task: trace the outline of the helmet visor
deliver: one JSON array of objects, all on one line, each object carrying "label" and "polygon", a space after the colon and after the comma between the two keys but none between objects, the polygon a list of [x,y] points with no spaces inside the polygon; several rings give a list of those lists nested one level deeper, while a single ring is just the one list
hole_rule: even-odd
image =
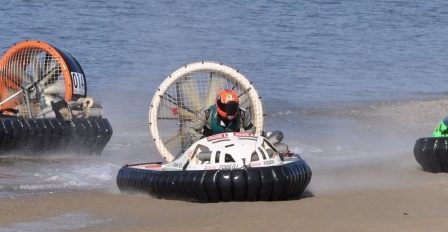
[{"label": "helmet visor", "polygon": [[218,106],[222,111],[226,112],[228,116],[235,116],[237,113],[239,108],[239,104],[235,102],[229,102],[225,104],[218,101]]}]

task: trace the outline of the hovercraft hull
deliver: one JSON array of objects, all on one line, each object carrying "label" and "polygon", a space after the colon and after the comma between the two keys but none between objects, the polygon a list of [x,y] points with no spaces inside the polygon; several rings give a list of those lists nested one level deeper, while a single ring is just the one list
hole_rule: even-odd
[{"label": "hovercraft hull", "polygon": [[414,155],[417,161],[422,167],[424,171],[436,173],[441,172],[448,172],[448,137],[429,137],[427,138],[421,138],[417,140],[414,146]]},{"label": "hovercraft hull", "polygon": [[18,155],[34,155],[74,153],[79,154],[100,154],[110,139],[113,133],[112,128],[107,119],[99,118],[90,118],[80,119],[76,118],[69,121],[57,118],[42,118],[26,119],[18,117],[0,117],[0,156],[11,154]]},{"label": "hovercraft hull", "polygon": [[196,202],[215,202],[238,201],[271,201],[291,199],[300,197],[310,181],[312,173],[310,168],[306,162],[300,158],[282,165],[228,170],[196,170],[174,171],[165,171],[155,168],[138,168],[136,164],[122,167],[117,176],[117,185],[122,192],[135,192],[146,193],[157,198],[166,199],[184,200]]}]

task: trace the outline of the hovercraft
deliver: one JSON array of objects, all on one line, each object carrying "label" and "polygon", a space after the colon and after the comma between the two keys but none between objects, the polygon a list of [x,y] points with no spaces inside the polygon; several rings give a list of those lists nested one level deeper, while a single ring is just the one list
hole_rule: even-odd
[{"label": "hovercraft", "polygon": [[[123,166],[119,171],[117,177],[117,185],[122,192],[135,192],[146,193],[156,198],[182,200],[198,202],[242,201],[269,201],[299,198],[309,183],[312,175],[310,167],[299,155],[291,153],[286,144],[281,142],[283,136],[282,132],[263,133],[263,110],[259,96],[254,87],[242,74],[232,68],[222,64],[211,62],[199,62],[187,65],[177,70],[167,77],[159,87],[152,100],[149,112],[149,119],[150,131],[157,148],[166,163],[158,162],[128,165]],[[203,138],[194,142],[185,133],[187,123],[193,119],[200,110],[212,104],[217,94],[222,89],[232,89],[236,91],[240,99],[240,106],[251,114],[252,122],[256,128],[255,133],[243,132],[222,133]]]},{"label": "hovercraft", "polygon": [[11,153],[22,155],[78,153],[76,154],[100,154],[112,136],[112,129],[108,120],[102,117],[103,111],[100,103],[87,95],[87,85],[84,72],[77,60],[71,55],[45,42],[34,40],[28,40],[13,45],[0,60],[0,156]]},{"label": "hovercraft", "polygon": [[419,138],[416,142],[414,146],[414,155],[417,161],[422,167],[424,171],[436,173],[441,172],[448,172],[448,117],[441,121],[433,132],[432,137]]}]

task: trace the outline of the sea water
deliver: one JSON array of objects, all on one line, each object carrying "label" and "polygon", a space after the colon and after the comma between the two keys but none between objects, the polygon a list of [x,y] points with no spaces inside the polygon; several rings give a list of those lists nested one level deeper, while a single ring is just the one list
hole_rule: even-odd
[{"label": "sea water", "polygon": [[444,97],[448,89],[448,45],[448,2],[440,0],[429,1],[369,0],[347,1],[328,0],[316,1],[208,1],[203,0],[161,1],[127,0],[108,1],[104,0],[81,1],[19,0],[2,2],[0,6],[0,50],[5,51],[16,42],[28,39],[36,39],[48,42],[76,57],[83,68],[88,82],[88,94],[101,101],[105,116],[113,125],[114,135],[100,157],[40,157],[31,159],[14,156],[2,159],[0,163],[0,197],[78,189],[116,189],[115,176],[122,164],[161,160],[150,138],[148,127],[148,111],[150,101],[157,87],[165,77],[184,64],[205,60],[218,61],[237,69],[252,81],[262,98],[266,112],[266,129],[285,131],[285,139],[293,151],[302,154],[315,171],[325,166],[329,170],[347,165],[367,164],[380,160],[386,162],[391,155],[411,151],[414,137],[399,137],[384,126],[365,136],[368,123],[348,113],[353,107],[368,109],[373,103],[402,101]]}]

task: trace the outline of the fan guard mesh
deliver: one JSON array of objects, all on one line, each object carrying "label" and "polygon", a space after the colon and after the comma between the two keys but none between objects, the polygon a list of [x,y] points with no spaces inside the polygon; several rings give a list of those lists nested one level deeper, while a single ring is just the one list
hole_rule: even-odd
[{"label": "fan guard mesh", "polygon": [[231,89],[235,90],[240,98],[240,107],[251,113],[251,117],[256,129],[256,134],[261,134],[263,127],[263,112],[260,97],[250,82],[239,72],[228,66],[213,62],[200,62],[187,65],[175,71],[162,82],[155,94],[152,100],[149,113],[150,130],[157,147],[163,158],[168,161],[172,161],[191,144],[185,133],[185,125],[194,118],[196,114],[206,107],[214,104],[218,91],[224,89]]}]

